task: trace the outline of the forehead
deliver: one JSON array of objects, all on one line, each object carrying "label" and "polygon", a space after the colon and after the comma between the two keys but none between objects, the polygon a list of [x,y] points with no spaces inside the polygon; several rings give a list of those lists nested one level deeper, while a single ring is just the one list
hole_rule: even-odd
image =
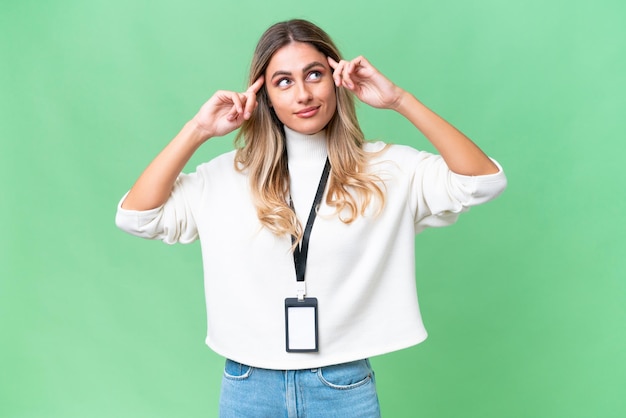
[{"label": "forehead", "polygon": [[293,42],[276,51],[268,63],[267,72],[271,74],[275,71],[287,71],[292,72],[301,70],[309,64],[316,61],[321,63],[325,66],[327,66],[327,60],[324,54],[308,43],[297,42]]}]

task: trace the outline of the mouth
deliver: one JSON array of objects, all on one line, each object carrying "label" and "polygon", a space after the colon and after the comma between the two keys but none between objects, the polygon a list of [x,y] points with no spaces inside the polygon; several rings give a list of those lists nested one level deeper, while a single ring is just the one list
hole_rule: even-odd
[{"label": "mouth", "polygon": [[301,118],[309,118],[315,116],[318,112],[321,106],[313,106],[315,107],[310,107],[300,110],[299,111],[295,113],[295,115]]}]

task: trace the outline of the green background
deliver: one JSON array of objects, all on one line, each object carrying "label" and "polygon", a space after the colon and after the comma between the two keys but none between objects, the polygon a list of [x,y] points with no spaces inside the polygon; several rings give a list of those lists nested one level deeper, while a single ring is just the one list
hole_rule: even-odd
[{"label": "green background", "polygon": [[[505,167],[510,185],[500,198],[467,214],[453,227],[428,231],[417,237],[418,287],[429,339],[419,346],[373,359],[385,417],[626,417],[626,233],[623,156],[626,151],[626,4],[622,0],[432,1],[265,1],[1,0],[0,9],[0,417],[215,417],[223,361],[204,345],[205,317],[199,244],[172,246],[134,238],[116,229],[113,221],[117,202],[145,166],[216,89],[243,90],[252,50],[263,29],[276,21],[294,17],[309,18],[330,32],[347,58],[363,54],[386,75],[459,127]],[[395,113],[358,107],[366,137],[431,149],[425,139]],[[197,152],[188,169],[232,147],[232,136],[210,141]]]}]

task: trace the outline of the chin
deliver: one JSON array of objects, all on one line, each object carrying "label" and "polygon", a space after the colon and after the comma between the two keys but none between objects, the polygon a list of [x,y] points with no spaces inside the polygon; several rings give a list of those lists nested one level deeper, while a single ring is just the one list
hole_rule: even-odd
[{"label": "chin", "polygon": [[328,123],[324,124],[317,123],[311,124],[306,124],[301,123],[289,124],[285,125],[292,130],[305,135],[312,135],[317,133],[325,129]]}]

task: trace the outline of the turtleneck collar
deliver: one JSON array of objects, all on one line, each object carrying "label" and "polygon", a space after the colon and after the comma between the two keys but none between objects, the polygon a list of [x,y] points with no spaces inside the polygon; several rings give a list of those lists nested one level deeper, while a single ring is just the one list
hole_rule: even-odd
[{"label": "turtleneck collar", "polygon": [[311,135],[303,134],[284,126],[284,130],[286,139],[286,144],[288,159],[290,164],[297,161],[303,162],[304,161],[325,161],[327,154],[326,131],[324,130]]}]

